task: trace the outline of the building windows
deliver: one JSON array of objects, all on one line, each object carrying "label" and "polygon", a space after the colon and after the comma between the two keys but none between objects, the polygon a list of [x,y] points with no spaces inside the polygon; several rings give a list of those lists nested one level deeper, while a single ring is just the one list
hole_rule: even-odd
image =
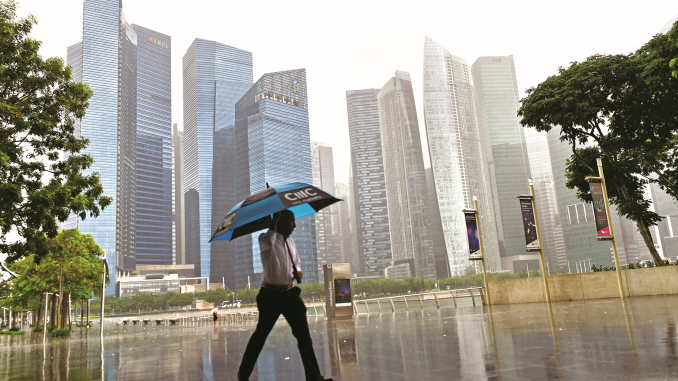
[{"label": "building windows", "polygon": [[568,220],[570,225],[575,224],[582,223],[594,220],[593,212],[590,205],[582,203],[577,203],[579,204],[567,205]]}]

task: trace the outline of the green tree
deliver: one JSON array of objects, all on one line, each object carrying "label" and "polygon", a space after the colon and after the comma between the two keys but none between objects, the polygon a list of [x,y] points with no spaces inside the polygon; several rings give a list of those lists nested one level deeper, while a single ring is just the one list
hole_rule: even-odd
[{"label": "green tree", "polygon": [[644,196],[643,188],[650,183],[656,183],[674,198],[678,197],[678,160],[676,149],[678,126],[678,79],[671,76],[670,60],[678,55],[678,46],[670,42],[667,35],[657,35],[636,52],[628,55],[593,55],[583,62],[573,62],[568,69],[560,68],[558,74],[550,77],[536,87],[527,90],[527,97],[522,99],[518,115],[522,117],[521,125],[548,132],[554,126],[560,126],[560,139],[571,146],[573,154],[567,165],[567,187],[577,190],[577,196],[584,201],[591,201],[588,183],[583,179],[587,176],[598,176],[596,158],[602,158],[609,197],[620,214],[634,221],[656,263],[663,263],[649,235],[649,227],[655,225],[661,218],[649,209],[649,201]]},{"label": "green tree", "polygon": [[176,294],[171,297],[168,301],[169,306],[174,306],[172,307],[180,306],[184,306],[191,305],[193,302],[193,294],[191,293],[184,293],[182,294]]},{"label": "green tree", "polygon": [[208,291],[205,300],[210,303],[212,303],[216,306],[220,305],[225,301],[230,301],[232,298],[231,293],[225,289],[219,288],[220,289],[215,289]]},{"label": "green tree", "polygon": [[[677,22],[675,23],[674,23],[672,28],[669,32],[669,37],[670,41],[677,45],[678,45],[678,22]],[[678,78],[678,56],[675,56],[670,62],[670,67],[673,71],[672,72],[673,77]]]},{"label": "green tree", "polygon": [[64,300],[71,296],[71,300],[88,299],[92,297],[92,290],[99,291],[103,269],[101,260],[103,256],[103,251],[94,241],[91,235],[84,235],[76,229],[68,229],[60,232],[49,244],[51,250],[38,264],[35,255],[31,255],[8,266],[11,270],[19,274],[19,278],[13,281],[11,286],[13,303],[17,305],[24,305],[31,301],[39,300],[47,292],[58,293],[55,309],[58,313],[57,319],[52,323],[59,328],[63,328],[66,322],[66,304]]},{"label": "green tree", "polygon": [[[2,234],[0,241],[0,252],[7,254],[10,263],[32,254],[38,262],[50,252],[50,239],[58,234],[58,221],[65,221],[71,211],[83,219],[88,215],[95,217],[111,203],[111,198],[102,196],[103,191],[98,174],[83,175],[82,171],[90,167],[94,161],[91,157],[79,153],[90,143],[87,139],[76,136],[74,129],[76,120],[83,117],[92,92],[86,84],[72,82],[71,69],[59,58],[43,59],[38,53],[41,43],[28,36],[37,20],[32,16],[17,20],[16,16],[17,6],[14,0],[0,1],[0,195],[0,230]],[[13,228],[24,239],[10,244],[5,238]]]}]

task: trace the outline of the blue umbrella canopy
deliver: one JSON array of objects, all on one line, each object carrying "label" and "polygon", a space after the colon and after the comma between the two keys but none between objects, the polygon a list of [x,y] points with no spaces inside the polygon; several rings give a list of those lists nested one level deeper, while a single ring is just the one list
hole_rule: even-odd
[{"label": "blue umbrella canopy", "polygon": [[236,205],[226,216],[215,230],[210,241],[229,240],[264,229],[268,228],[272,218],[272,214],[287,209],[294,213],[296,219],[315,213],[328,206],[343,200],[315,186],[303,183],[291,183],[268,188],[251,195]]}]

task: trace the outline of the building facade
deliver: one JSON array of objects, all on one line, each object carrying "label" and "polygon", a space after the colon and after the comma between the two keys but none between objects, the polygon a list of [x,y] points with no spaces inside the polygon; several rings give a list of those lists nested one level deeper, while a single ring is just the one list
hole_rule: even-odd
[{"label": "building facade", "polygon": [[[244,198],[238,199],[237,176],[237,164],[240,157],[233,155],[236,149],[235,134],[235,104],[252,86],[252,82],[246,82],[218,80],[215,84],[215,93],[213,159],[212,206],[212,232],[216,229],[223,219],[234,206]],[[216,282],[222,281],[230,289],[235,289],[235,242],[225,241],[211,242],[211,256],[210,277]]]},{"label": "building facade", "polygon": [[392,255],[394,261],[415,259],[415,272],[426,279],[432,279],[436,277],[429,217],[426,182],[420,136],[412,86],[409,73],[397,70],[395,75],[380,89],[378,97],[379,120],[382,144],[382,148]]},{"label": "building facade", "polygon": [[176,264],[181,265],[186,264],[185,255],[185,216],[184,193],[184,177],[183,130],[178,130],[178,126],[175,122],[173,125],[173,133],[172,137],[173,141],[174,165],[174,226],[175,232]]},{"label": "building facade", "polygon": [[186,249],[186,262],[195,265],[197,275],[210,276],[211,248],[209,242],[212,231],[212,192],[213,152],[215,121],[215,103],[216,81],[253,82],[252,53],[213,41],[195,39],[183,57],[183,94],[185,187]]},{"label": "building facade", "polygon": [[[335,203],[321,210],[315,215],[316,238],[318,269],[318,273],[322,274],[323,264],[342,263],[341,259],[342,255],[341,250],[341,239],[339,223],[339,205]],[[311,144],[313,185],[318,187],[336,196],[332,147],[327,146],[323,143],[314,141]]]},{"label": "building facade", "polygon": [[[287,71],[264,74],[245,94],[235,105],[235,149],[231,151],[232,158],[237,156],[236,173],[237,199],[241,200],[253,193],[266,189],[267,185],[273,186],[296,182],[311,184],[313,180],[308,111],[308,102],[305,69]],[[235,239],[235,284],[237,288],[243,288],[249,284],[256,288],[260,283],[263,270],[261,262],[258,238],[263,231]],[[305,281],[312,282],[318,281],[315,219],[313,215],[297,219],[293,236],[301,261],[301,270],[304,274]]]},{"label": "building facade", "polygon": [[391,247],[383,156],[379,121],[378,98],[379,89],[368,89],[364,90],[350,90],[346,92],[349,131],[351,154],[351,174],[352,212],[355,223],[356,255],[355,261],[356,266],[351,269],[355,273],[370,276],[383,275],[384,269],[392,263]]},{"label": "building facade", "polygon": [[525,133],[528,156],[532,178],[534,183],[534,188],[544,255],[549,268],[558,267],[566,269],[566,258],[560,216],[556,198],[550,157],[547,136],[546,132],[539,132],[529,127]]},{"label": "building facade", "polygon": [[354,240],[355,232],[351,222],[350,210],[351,198],[349,185],[337,182],[335,187],[336,191],[336,196],[344,200],[344,201],[337,204],[337,211],[338,229],[337,234],[339,245],[339,254],[334,259],[334,263],[351,263],[351,272],[355,272],[357,264],[355,260],[356,255],[354,246],[355,238]]},{"label": "building facade", "polygon": [[[553,127],[547,134],[556,198],[558,206],[565,249],[568,272],[576,273],[580,263],[590,260],[595,265],[613,266],[610,241],[596,241],[597,232],[592,205],[581,201],[576,196],[576,191],[566,187],[566,162],[572,155],[571,146],[566,142],[560,141],[560,127]],[[620,261],[625,261],[626,257],[625,253],[620,256]],[[617,244],[618,249],[625,246]]]},{"label": "building facade", "polygon": [[445,237],[442,227],[442,223],[439,205],[435,187],[432,168],[425,168],[426,178],[427,192],[429,208],[432,240],[433,255],[435,259],[436,279],[444,279],[450,277],[450,271],[449,260],[445,243]]},{"label": "building facade", "polygon": [[494,212],[494,202],[491,193],[486,159],[482,150],[476,113],[475,96],[471,66],[464,60],[451,54],[433,39],[426,37],[424,56],[424,113],[432,173],[443,232],[449,271],[452,276],[464,275],[471,264],[468,260],[469,252],[465,218],[462,209],[474,209],[473,195],[477,196],[479,209],[484,249],[488,270],[492,271],[500,269],[499,253]]},{"label": "building facade", "polygon": [[171,70],[170,37],[130,23],[125,19],[121,0],[84,0],[83,41],[68,47],[67,62],[73,69],[73,79],[87,83],[94,92],[86,116],[76,123],[76,134],[88,138],[91,143],[83,152],[94,157],[94,163],[84,174],[99,173],[105,196],[113,196],[113,203],[97,217],[80,221],[73,215],[61,228],[78,227],[83,233],[91,234],[106,253],[112,278],[107,293],[113,293],[115,288],[115,274],[134,271],[137,264],[172,264],[175,260],[174,236],[172,214],[173,202],[171,121]]},{"label": "building facade", "polygon": [[137,36],[136,55],[137,62],[136,83],[137,98],[136,119],[135,204],[135,256],[137,265],[168,265],[177,263],[172,211],[173,204],[172,159],[171,85],[171,36],[137,25],[132,25]]},{"label": "building facade", "polygon": [[[122,266],[132,253],[126,250],[133,249],[133,241],[120,236],[116,222],[119,208],[127,208],[134,205],[128,197],[122,204],[119,200],[118,187],[119,174],[118,165],[118,127],[121,90],[120,77],[120,41],[125,39],[127,30],[119,0],[85,0],[83,6],[83,41],[68,48],[68,64],[74,68],[74,79],[78,79],[88,84],[93,92],[93,96],[89,100],[88,111],[76,128],[76,132],[90,140],[90,145],[81,152],[93,156],[94,164],[82,173],[87,176],[95,172],[99,173],[104,196],[114,197],[112,203],[96,218],[88,218],[75,224],[83,233],[92,235],[99,246],[105,251],[109,268],[116,270],[119,257]],[[118,271],[111,271],[111,282],[106,291],[109,295],[115,292],[115,276]],[[128,210],[122,213],[128,223],[132,225],[134,221]],[[128,154],[124,151],[135,145],[125,140],[121,157]],[[135,180],[131,174],[127,174],[125,181]],[[118,238],[122,238],[124,242],[118,245]],[[129,48],[125,41],[124,49]],[[125,102],[130,102],[128,97]]]},{"label": "building facade", "polygon": [[519,97],[513,56],[493,56],[491,57],[479,57],[472,66],[472,73],[476,96],[476,105],[481,144],[485,159],[488,164],[489,183],[494,206],[494,213],[501,260],[503,269],[514,271],[521,266],[522,261],[539,259],[537,254],[526,255],[522,216],[516,194],[529,194],[528,178],[531,177],[523,128],[520,124],[516,113],[519,107]]}]

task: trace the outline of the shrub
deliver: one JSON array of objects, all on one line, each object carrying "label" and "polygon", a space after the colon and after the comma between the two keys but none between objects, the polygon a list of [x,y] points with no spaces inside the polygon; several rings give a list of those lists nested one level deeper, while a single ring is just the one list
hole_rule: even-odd
[{"label": "shrub", "polygon": [[0,324],[0,329],[3,329],[7,327],[7,325],[5,324]]},{"label": "shrub", "polygon": [[20,331],[20,328],[18,327],[13,327],[8,330],[10,331],[14,331],[12,332]]},{"label": "shrub", "polygon": [[30,324],[29,323],[29,327],[33,328],[37,325],[34,323]]},{"label": "shrub", "polygon": [[51,331],[51,335],[55,337],[57,337],[66,336],[70,334],[70,330],[66,328],[62,329],[54,329]]}]

